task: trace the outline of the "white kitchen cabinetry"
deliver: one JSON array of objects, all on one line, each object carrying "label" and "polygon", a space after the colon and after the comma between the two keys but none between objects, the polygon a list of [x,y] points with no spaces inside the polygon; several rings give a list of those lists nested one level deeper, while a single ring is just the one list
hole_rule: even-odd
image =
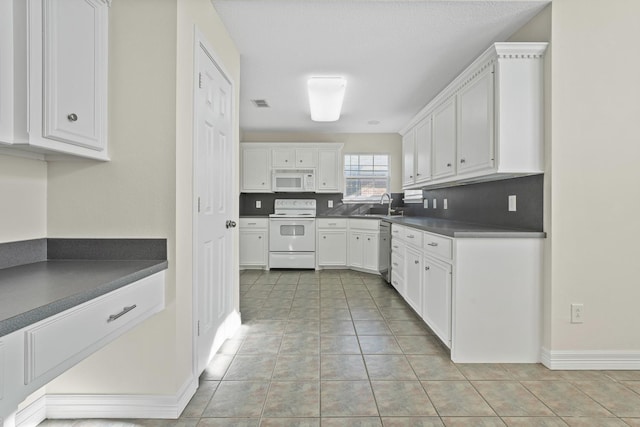
[{"label": "white kitchen cabinetry", "polygon": [[392,284],[446,346],[450,347],[452,361],[462,363],[536,363],[540,361],[542,274],[542,257],[543,239],[535,237],[481,238],[451,238],[405,226],[392,224]]},{"label": "white kitchen cabinetry", "polygon": [[48,155],[53,154],[69,155],[108,160],[107,145],[107,106],[108,2],[104,0],[5,1],[0,16],[2,31],[10,35],[11,44],[6,39],[1,42],[5,50],[0,59],[0,87],[4,89],[10,88],[1,102],[5,108],[0,110],[0,143],[16,148]]},{"label": "white kitchen cabinetry", "polygon": [[268,218],[240,218],[239,225],[239,264],[241,269],[254,268],[268,268],[268,231],[269,227]]},{"label": "white kitchen cabinetry", "polygon": [[422,269],[422,252],[407,245],[405,253],[405,291],[403,296],[405,299],[418,315],[422,316],[423,312],[423,300],[422,296],[423,292]]},{"label": "white kitchen cabinetry", "polygon": [[432,177],[434,180],[449,177],[455,175],[456,169],[456,114],[455,97],[451,97],[433,111],[433,164]]},{"label": "white kitchen cabinetry", "polygon": [[318,149],[318,160],[317,177],[318,183],[317,188],[317,192],[330,192],[334,193],[342,191],[342,161],[341,150],[337,148],[331,148],[325,149]]},{"label": "white kitchen cabinetry", "polygon": [[379,245],[379,220],[367,219],[349,219],[349,267],[378,274]]},{"label": "white kitchen cabinetry", "polygon": [[403,177],[402,182],[404,187],[413,185],[415,182],[415,166],[416,129],[411,129],[402,137],[403,167]]},{"label": "white kitchen cabinetry", "polygon": [[273,148],[272,153],[272,166],[275,168],[311,168],[316,167],[316,161],[317,149],[313,148],[291,148],[279,147],[277,148]]},{"label": "white kitchen cabinetry", "polygon": [[415,184],[427,182],[431,179],[432,143],[432,126],[431,115],[420,121],[416,126],[409,130],[403,137],[403,188],[410,188]]},{"label": "white kitchen cabinetry", "polygon": [[270,156],[270,151],[268,147],[259,147],[251,146],[242,148],[242,162],[241,166],[242,174],[241,192],[271,192],[271,179]]},{"label": "white kitchen cabinetry", "polygon": [[[543,61],[547,43],[496,43],[481,55],[410,121],[400,133],[406,135],[415,131],[415,127],[425,118],[432,117],[432,179],[422,187],[435,187],[493,180],[543,173],[544,144]],[[405,188],[417,188],[417,183],[412,184],[404,183]]]},{"label": "white kitchen cabinetry", "polygon": [[439,262],[431,257],[425,256],[422,261],[423,271],[423,286],[422,305],[423,309],[422,316],[425,321],[433,331],[447,347],[451,348],[451,298],[452,268],[450,264]]},{"label": "white kitchen cabinetry", "polygon": [[116,338],[164,308],[165,282],[165,272],[159,272],[38,322],[1,338],[0,343],[0,353],[4,352],[4,357],[0,357],[0,366],[5,363],[4,378],[4,394],[0,400],[0,418],[7,420],[26,397]]},{"label": "white kitchen cabinetry", "polygon": [[317,240],[317,263],[319,268],[330,267],[347,267],[347,218],[322,218],[317,220],[318,237]]}]

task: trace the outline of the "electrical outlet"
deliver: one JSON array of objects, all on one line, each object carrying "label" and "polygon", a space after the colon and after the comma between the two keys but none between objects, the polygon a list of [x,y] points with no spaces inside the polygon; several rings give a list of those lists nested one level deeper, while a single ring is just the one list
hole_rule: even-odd
[{"label": "electrical outlet", "polygon": [[328,200],[328,208],[333,208],[333,200]]},{"label": "electrical outlet", "polygon": [[429,203],[428,199],[424,199],[423,202],[423,207],[426,209],[430,208],[429,207]]},{"label": "electrical outlet", "polygon": [[583,317],[584,319],[584,306],[583,304],[573,303],[575,304],[571,304],[571,323],[582,323],[584,322]]},{"label": "electrical outlet", "polygon": [[261,208],[261,202],[260,200],[256,200],[255,205],[256,208],[259,209]]},{"label": "electrical outlet", "polygon": [[443,201],[443,209],[446,209],[444,210],[448,209],[448,200],[445,198]]},{"label": "electrical outlet", "polygon": [[509,195],[508,198],[508,211],[516,212],[516,195]]},{"label": "electrical outlet", "polygon": [[432,206],[435,210],[437,207],[437,199],[434,198],[432,202]]}]

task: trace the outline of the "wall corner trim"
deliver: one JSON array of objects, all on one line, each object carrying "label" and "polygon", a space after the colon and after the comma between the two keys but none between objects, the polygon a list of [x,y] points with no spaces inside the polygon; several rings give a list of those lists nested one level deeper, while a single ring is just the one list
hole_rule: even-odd
[{"label": "wall corner trim", "polygon": [[39,398],[16,414],[16,427],[28,427],[35,426],[46,419],[110,418],[140,418],[163,419],[177,419],[195,393],[198,386],[198,378],[189,378],[175,395],[66,395],[48,394]]},{"label": "wall corner trim", "polygon": [[541,353],[541,363],[552,370],[640,370],[640,350],[635,351],[585,350],[577,350],[573,351],[569,350],[555,351],[546,348],[542,348]]}]

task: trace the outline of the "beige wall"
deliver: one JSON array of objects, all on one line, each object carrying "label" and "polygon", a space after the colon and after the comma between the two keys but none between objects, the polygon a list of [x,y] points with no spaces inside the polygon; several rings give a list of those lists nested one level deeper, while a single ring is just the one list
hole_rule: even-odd
[{"label": "beige wall", "polygon": [[110,34],[109,125],[111,162],[101,163],[80,161],[51,163],[49,170],[49,234],[53,237],[168,237],[169,267],[167,271],[166,309],[83,362],[47,386],[47,393],[175,394],[192,376],[192,296],[191,287],[192,251],[192,114],[194,28],[196,24],[233,80],[239,81],[239,55],[209,0],[180,1],[176,0],[114,0],[110,10]]},{"label": "beige wall", "polygon": [[346,133],[340,134],[296,133],[259,133],[243,132],[242,137],[242,142],[335,142],[344,143],[343,153],[385,153],[390,155],[391,161],[390,169],[391,175],[391,192],[402,192],[402,140],[400,135],[395,133],[383,134],[350,134]]},{"label": "beige wall", "polygon": [[47,163],[42,161],[0,154],[0,243],[40,238],[46,237],[47,231],[46,225],[47,211]]},{"label": "beige wall", "polygon": [[[551,350],[640,350],[640,311],[636,307],[640,297],[640,269],[638,243],[640,239],[640,169],[637,162],[640,157],[640,88],[636,82],[640,73],[640,57],[638,53],[640,2],[632,0],[589,1],[579,0],[557,0],[553,2],[552,19],[553,60],[552,71],[553,88],[552,101],[552,209],[553,245],[551,275],[553,293]],[[584,303],[584,324],[570,324],[570,303]]]}]

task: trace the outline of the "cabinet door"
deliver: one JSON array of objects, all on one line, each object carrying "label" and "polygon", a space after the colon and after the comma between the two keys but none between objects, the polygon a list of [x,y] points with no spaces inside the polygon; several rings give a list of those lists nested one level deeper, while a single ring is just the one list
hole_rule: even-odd
[{"label": "cabinet door", "polygon": [[272,160],[272,164],[274,168],[292,168],[296,167],[295,162],[295,150],[287,148],[274,148],[271,152]]},{"label": "cabinet door", "polygon": [[409,132],[404,135],[402,139],[403,163],[403,179],[402,183],[404,187],[413,185],[415,182],[415,128],[412,128]]},{"label": "cabinet door", "polygon": [[266,231],[246,231],[240,230],[239,235],[239,265],[251,265],[266,266],[267,262],[267,235]]},{"label": "cabinet door", "polygon": [[378,271],[379,247],[379,234],[368,233],[363,235],[363,263],[362,267],[371,270]]},{"label": "cabinet door", "polygon": [[458,121],[459,125],[458,142],[458,173],[492,168],[494,164],[494,78],[493,68],[488,68],[458,93]]},{"label": "cabinet door", "polygon": [[106,143],[107,51],[107,5],[101,0],[50,0],[43,3],[43,117],[43,136],[52,139],[96,150],[104,150]]},{"label": "cabinet door", "polygon": [[432,140],[432,130],[431,117],[429,116],[421,121],[415,128],[415,151],[416,155],[415,162],[415,180],[417,183],[427,181],[431,179],[431,162]]},{"label": "cabinet door", "polygon": [[349,237],[349,266],[358,267],[363,267],[363,234],[356,232],[350,232]]},{"label": "cabinet door", "polygon": [[242,191],[253,191],[266,192],[270,191],[270,181],[269,148],[244,148],[242,151],[242,181],[241,185]]},{"label": "cabinet door", "polygon": [[295,149],[295,168],[315,168],[317,165],[316,157],[317,155],[317,149],[305,148],[301,148],[299,149]]},{"label": "cabinet door", "polygon": [[433,153],[432,176],[433,179],[445,177],[454,175],[456,171],[455,153],[456,149],[456,118],[455,97],[452,97],[436,109],[433,114],[432,130],[433,140]]},{"label": "cabinet door", "polygon": [[319,231],[318,254],[318,266],[347,266],[347,234],[345,230],[337,231],[332,230],[330,231]]},{"label": "cabinet door", "polygon": [[340,177],[341,167],[340,154],[339,150],[328,150],[320,149],[318,152],[318,168],[317,172],[318,180],[318,192],[340,192]]},{"label": "cabinet door", "polygon": [[441,340],[449,347],[451,346],[451,286],[452,282],[451,273],[451,265],[439,262],[427,257],[423,259],[424,272],[423,270],[424,295],[423,298],[423,318],[428,325]]},{"label": "cabinet door", "polygon": [[422,315],[422,293],[423,288],[422,275],[422,256],[420,252],[408,247],[407,248],[405,254],[405,287],[403,296],[412,308],[420,315]]}]

